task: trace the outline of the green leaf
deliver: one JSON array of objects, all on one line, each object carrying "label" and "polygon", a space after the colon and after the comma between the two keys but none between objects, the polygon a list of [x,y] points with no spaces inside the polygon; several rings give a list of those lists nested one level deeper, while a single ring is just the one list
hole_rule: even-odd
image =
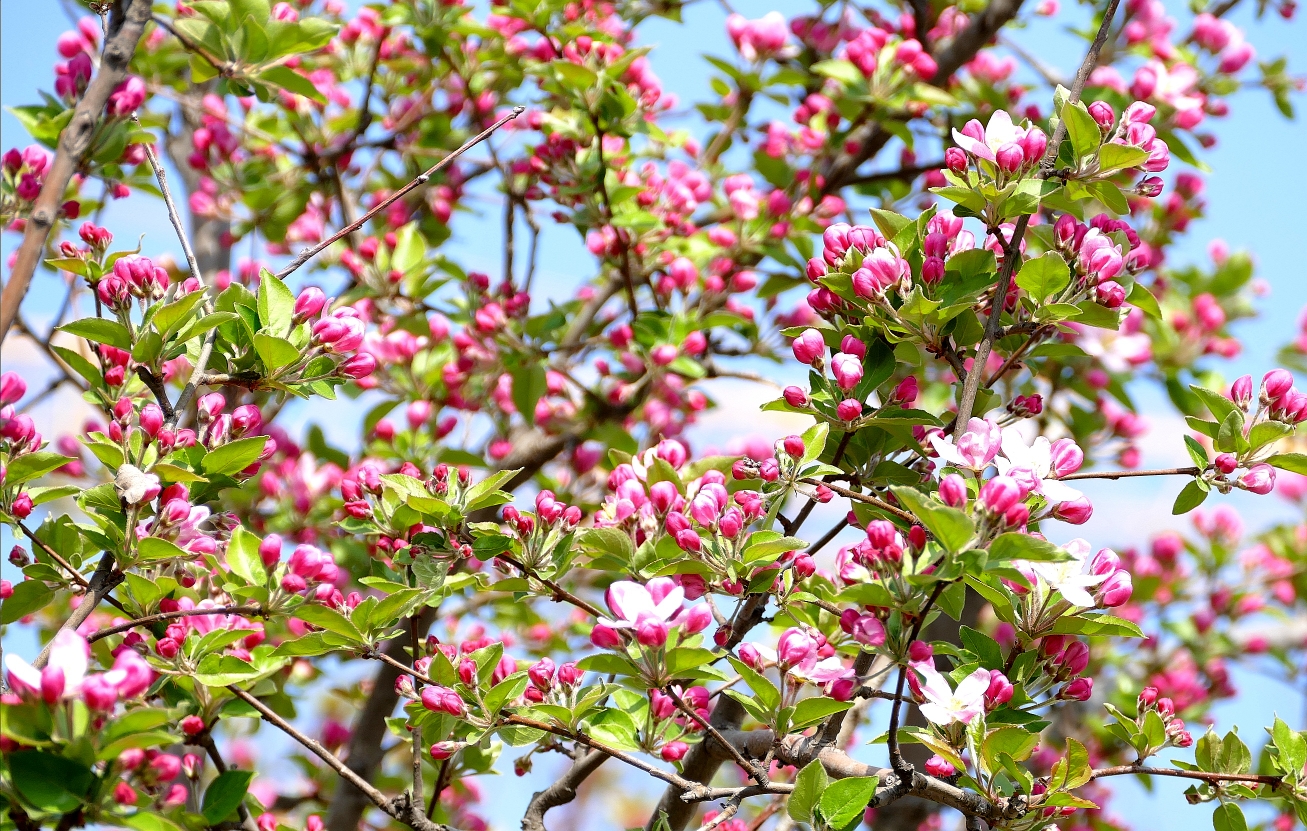
[{"label": "green leaf", "polygon": [[1247,824],[1246,819],[1240,807],[1236,803],[1228,802],[1218,806],[1214,812],[1212,819],[1214,831],[1247,831]]},{"label": "green leaf", "polygon": [[391,260],[391,267],[402,273],[407,273],[414,269],[422,263],[426,256],[426,248],[424,240],[418,231],[416,223],[408,223],[401,228],[397,234]]},{"label": "green leaf", "polygon": [[262,331],[255,333],[253,340],[254,346],[266,370],[270,373],[274,373],[278,370],[295,363],[301,356],[300,350],[284,338],[271,335]]},{"label": "green leaf", "polygon": [[152,319],[153,325],[164,338],[168,338],[180,328],[198,305],[202,302],[207,295],[205,291],[193,291],[173,302],[160,307],[155,313]]},{"label": "green leaf", "polygon": [[200,660],[196,668],[195,677],[198,682],[206,686],[215,687],[226,686],[255,678],[262,674],[249,663],[233,656],[211,653]]},{"label": "green leaf", "polygon": [[1189,512],[1203,503],[1209,494],[1209,490],[1201,486],[1197,480],[1188,482],[1177,496],[1172,509],[1173,515],[1182,515]]},{"label": "green leaf", "polygon": [[970,518],[960,510],[935,502],[913,488],[901,486],[890,488],[900,502],[910,510],[948,551],[955,553],[962,551],[974,534],[974,526]]},{"label": "green leaf", "polygon": [[534,423],[535,413],[537,403],[547,390],[546,370],[541,363],[534,363],[528,366],[513,370],[512,375],[511,395],[514,405],[525,420],[529,423]]},{"label": "green leaf", "polygon": [[342,636],[352,641],[361,642],[365,639],[354,623],[339,612],[329,607],[313,603],[306,603],[296,608],[294,613],[295,617],[319,628]]},{"label": "green leaf", "polygon": [[234,474],[240,472],[257,460],[262,452],[268,436],[256,436],[241,439],[222,445],[206,454],[203,459],[202,466],[206,474]]},{"label": "green leaf", "polygon": [[131,337],[127,329],[119,322],[105,318],[83,318],[60,327],[60,331],[94,342],[110,345],[129,352],[132,347]]},{"label": "green leaf", "polygon": [[576,538],[576,545],[586,551],[601,554],[611,554],[620,558],[622,562],[629,562],[634,556],[634,547],[629,534],[621,529],[610,527],[603,528],[588,528],[579,532]]},{"label": "green leaf", "polygon": [[1100,145],[1102,138],[1102,131],[1083,103],[1067,104],[1061,108],[1059,115],[1066,127],[1076,159],[1094,152]]},{"label": "green leaf", "polygon": [[257,310],[262,330],[279,337],[288,333],[292,322],[295,299],[293,294],[283,281],[264,268],[261,272],[257,298]]},{"label": "green leaf", "polygon": [[1187,450],[1194,464],[1200,468],[1205,468],[1208,463],[1207,452],[1203,445],[1191,436],[1185,434],[1184,439]]},{"label": "green leaf", "polygon": [[550,65],[558,79],[559,83],[574,92],[591,92],[597,86],[599,79],[598,75],[592,70],[584,66],[564,60],[555,60]]},{"label": "green leaf", "polygon": [[775,531],[763,530],[754,533],[741,553],[742,562],[749,563],[766,558],[773,558],[790,551],[796,551],[807,547],[808,543],[802,539],[784,536]]},{"label": "green leaf", "polygon": [[1135,623],[1106,614],[1100,615],[1071,616],[1060,618],[1050,630],[1050,634],[1083,634],[1089,636],[1111,636],[1144,638],[1142,631]]},{"label": "green leaf", "polygon": [[728,661],[753,692],[758,702],[767,710],[774,713],[781,701],[780,691],[770,680],[747,665],[732,656],[728,655]]},{"label": "green leaf", "polygon": [[1034,562],[1041,561],[1052,562],[1068,560],[1069,556],[1065,551],[1049,541],[1026,534],[1010,532],[999,535],[991,544],[989,554],[990,560],[1022,560]]},{"label": "green leaf", "polygon": [[57,813],[69,813],[81,805],[95,779],[93,772],[83,764],[68,758],[36,750],[23,750],[8,754],[5,760],[14,786],[23,797],[42,811]]},{"label": "green leaf", "polygon": [[8,466],[5,483],[5,487],[12,487],[40,477],[62,466],[72,460],[70,457],[50,451],[39,451],[23,455],[11,461]]},{"label": "green leaf", "polygon": [[259,72],[258,79],[272,85],[321,103],[325,103],[325,97],[318,90],[309,79],[285,66],[275,66]]},{"label": "green leaf", "polygon": [[1138,167],[1148,159],[1148,152],[1139,147],[1113,143],[1107,143],[1101,147],[1098,154],[1100,170],[1106,172]]},{"label": "green leaf", "polygon": [[697,647],[680,647],[667,652],[665,660],[666,671],[672,677],[711,662],[717,657],[711,650]]},{"label": "green leaf", "polygon": [[1126,298],[1130,303],[1139,308],[1147,315],[1156,319],[1161,319],[1161,311],[1158,302],[1149,289],[1139,282],[1135,282]]},{"label": "green leaf", "polygon": [[820,761],[814,760],[802,769],[796,778],[794,787],[787,804],[787,811],[791,820],[798,822],[809,823],[813,822],[812,812],[823,792],[827,787],[829,779]]},{"label": "green leaf", "polygon": [[250,771],[230,769],[218,775],[208,787],[205,792],[202,803],[201,812],[210,825],[216,825],[232,815],[244,799],[254,774]]},{"label": "green leaf", "polygon": [[878,784],[878,777],[850,777],[831,783],[822,793],[818,807],[823,818],[829,827],[838,831],[855,826],[861,819],[864,812],[874,795]]},{"label": "green leaf", "polygon": [[1293,452],[1274,455],[1268,458],[1266,462],[1273,466],[1284,470],[1307,475],[1307,454]]},{"label": "green leaf", "polygon": [[1301,733],[1293,730],[1282,720],[1277,715],[1271,733],[1273,742],[1279,753],[1280,769],[1296,777],[1307,762],[1307,741]]},{"label": "green leaf", "polygon": [[1064,259],[1055,252],[1049,252],[1043,256],[1027,261],[1016,276],[1017,285],[1038,301],[1042,301],[1066,288],[1070,281],[1070,272]]},{"label": "green leaf", "polygon": [[502,504],[510,499],[500,495],[499,487],[519,473],[520,469],[496,471],[470,487],[465,496],[465,506],[467,511],[471,512],[493,504]]},{"label": "green leaf", "polygon": [[242,527],[236,527],[226,549],[226,562],[232,572],[244,579],[247,583],[258,586],[264,585],[268,577],[259,550],[260,542],[257,537]]},{"label": "green leaf", "polygon": [[831,698],[823,697],[811,697],[802,700],[796,704],[790,727],[791,731],[798,730],[816,723],[831,715],[848,710],[853,705],[851,701],[841,702]]},{"label": "green leaf", "polygon": [[185,558],[189,558],[195,556],[181,548],[171,541],[155,537],[145,537],[139,541],[137,550],[139,559],[143,561],[152,561]]},{"label": "green leaf", "polygon": [[42,580],[28,579],[14,585],[12,595],[0,605],[0,625],[12,623],[46,606],[53,599],[54,593]]}]

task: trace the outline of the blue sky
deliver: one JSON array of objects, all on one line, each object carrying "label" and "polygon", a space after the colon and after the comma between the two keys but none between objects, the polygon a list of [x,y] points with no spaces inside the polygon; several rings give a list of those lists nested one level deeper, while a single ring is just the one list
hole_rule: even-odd
[{"label": "blue sky", "polygon": [[[1246,352],[1228,365],[1228,377],[1248,372],[1259,374],[1272,366],[1276,349],[1293,335],[1300,310],[1307,304],[1307,280],[1303,280],[1301,194],[1307,191],[1307,165],[1303,164],[1304,128],[1279,116],[1265,90],[1251,89],[1231,99],[1232,116],[1218,123],[1219,146],[1202,156],[1214,171],[1207,178],[1208,218],[1196,223],[1173,257],[1179,261],[1203,261],[1208,240],[1218,237],[1252,252],[1273,292],[1260,302],[1260,319],[1239,325]],[[56,2],[0,4],[0,100],[7,106],[35,102],[37,89],[52,87],[55,38],[70,25]],[[706,97],[710,69],[701,54],[729,55],[720,5],[701,1],[686,9],[684,25],[656,19],[642,28],[641,43],[656,45],[651,58],[656,72],[684,104]],[[1180,484],[1157,479],[1120,483],[1091,483],[1098,516],[1076,532],[1099,545],[1126,545],[1144,540],[1149,532],[1165,527],[1185,528],[1187,523],[1169,517],[1169,505]],[[1304,726],[1303,694],[1246,673],[1238,677],[1245,692],[1239,700],[1216,708],[1221,730],[1236,722],[1255,743],[1274,709],[1296,726]],[[1180,783],[1163,782],[1151,798],[1128,784],[1111,807],[1141,828],[1180,829],[1196,822],[1206,825],[1208,808],[1185,806]],[[145,234],[145,254],[179,253],[161,203],[135,199],[110,206],[105,220],[120,242]],[[452,248],[470,267],[494,274],[501,265],[496,251],[500,233],[498,207],[488,199],[475,203],[482,213],[461,216]],[[573,263],[589,262],[570,228],[555,228],[544,236],[539,293],[563,297],[590,274],[574,272]],[[1287,53],[1300,72],[1307,63],[1303,25],[1272,18],[1257,24],[1245,8],[1234,14],[1264,59]],[[1015,37],[1069,77],[1084,49],[1063,31],[1064,24],[1040,19]],[[1145,393],[1139,399],[1158,427],[1146,445],[1145,464],[1166,464],[1184,460],[1174,425],[1158,396]],[[527,797],[547,779],[548,763],[526,781],[486,782],[496,807],[492,815],[498,828],[514,827]],[[1273,497],[1258,498],[1233,499],[1251,525],[1293,517],[1293,511]],[[738,407],[706,420],[699,434],[705,443],[721,443],[739,431],[741,411]],[[30,306],[34,320],[49,315],[56,300],[52,279],[37,280]],[[736,2],[737,11],[754,18],[774,9],[787,13],[811,7],[795,2]],[[0,116],[0,150],[29,143],[15,119],[6,112]],[[342,417],[329,432],[343,443],[352,441],[358,423]],[[773,432],[778,423],[753,417],[750,425],[759,432]],[[718,389],[718,398],[747,397],[746,391],[727,385]],[[0,255],[7,257],[17,237],[6,233],[0,243]],[[28,362],[6,344],[5,360],[21,366]],[[30,638],[7,638],[7,648],[29,649]],[[302,409],[290,417],[303,423],[309,416]],[[52,407],[42,416],[57,421],[60,414]],[[1173,3],[1175,16],[1184,19],[1182,4]],[[636,782],[623,776],[624,787]]]}]

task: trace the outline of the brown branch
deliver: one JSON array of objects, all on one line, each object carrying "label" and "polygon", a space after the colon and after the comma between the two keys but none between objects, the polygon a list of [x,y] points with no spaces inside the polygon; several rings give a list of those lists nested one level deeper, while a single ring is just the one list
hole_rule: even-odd
[{"label": "brown branch", "polygon": [[498,555],[497,559],[503,560],[520,570],[525,576],[538,581],[552,592],[552,599],[557,602],[566,602],[585,611],[595,617],[604,617],[605,613],[597,607],[572,593],[554,581],[543,577],[507,553]]},{"label": "brown branch", "polygon": [[100,630],[87,637],[88,643],[93,643],[101,639],[130,630],[139,626],[145,626],[164,621],[182,618],[223,614],[244,614],[263,617],[267,612],[259,605],[237,605],[207,608],[198,608],[153,614]]},{"label": "brown branch", "polygon": [[768,778],[765,771],[761,770],[758,765],[743,755],[737,748],[725,741],[718,729],[687,704],[670,684],[664,690],[678,708],[687,716],[702,728],[709,737],[720,742],[728,748],[735,762],[755,780],[759,785],[764,786],[768,785]]},{"label": "brown branch", "polygon": [[293,261],[276,275],[280,279],[284,279],[326,248],[358,229],[371,219],[385,211],[390,205],[399,200],[415,189],[426,184],[430,177],[444,168],[472,147],[484,140],[510,120],[514,119],[526,109],[522,106],[518,106],[477,135],[469,139],[462,145],[372,208],[361,217],[349,225],[341,229],[317,245],[303,250]]},{"label": "brown branch", "polygon": [[[228,768],[216,745],[208,727],[192,741],[204,749],[219,774],[225,773]],[[241,827],[246,831],[258,831],[258,827],[253,820],[243,800],[237,807]]]},{"label": "brown branch", "polygon": [[918,521],[914,515],[887,502],[871,495],[854,491],[834,483],[826,482],[808,477],[798,480],[806,484],[823,485],[838,494],[852,500],[872,505],[905,521],[916,525]]},{"label": "brown branch", "polygon": [[[905,663],[900,669],[893,701],[887,737],[889,757],[892,769],[902,777],[910,778],[913,768],[902,756],[897,735],[906,675],[909,669]],[[947,584],[942,581],[937,583],[921,612],[915,621],[907,642],[910,645],[918,638],[925,620],[931,609]]]},{"label": "brown branch", "polygon": [[1057,478],[1061,481],[1091,479],[1101,479],[1116,480],[1124,478],[1177,475],[1192,476],[1200,476],[1205,471],[1195,466],[1166,469],[1143,470],[1093,471],[1072,473]]},{"label": "brown branch", "polygon": [[[357,777],[367,782],[376,774],[384,755],[380,744],[389,731],[385,720],[392,714],[399,699],[394,685],[401,673],[389,665],[380,667],[372,681],[372,687],[352,726],[346,764]],[[332,798],[325,821],[326,831],[356,831],[367,803],[367,794],[347,777],[341,781]],[[405,671],[409,669],[397,660],[404,657],[408,644],[408,638],[401,636],[387,642],[381,654],[392,660]],[[428,606],[420,623],[428,626],[436,613]]]},{"label": "brown branch", "polygon": [[71,119],[60,135],[57,150],[27,223],[9,278],[0,295],[0,343],[7,334],[29,287],[61,208],[67,186],[80,166],[84,155],[90,147],[110,96],[127,75],[130,62],[151,14],[151,0],[117,0],[111,10],[99,69],[74,111]]},{"label": "brown branch", "polygon": [[[157,180],[168,213],[169,219],[177,235],[191,274],[195,279],[203,281],[203,275],[198,264],[196,256],[167,182],[166,172],[160,163],[152,143],[144,143],[146,156]],[[140,120],[134,114],[132,120],[140,127]]]},{"label": "brown branch", "polygon": [[40,539],[20,521],[18,526],[31,542],[49,556],[65,570],[66,570],[75,581],[84,588],[89,588],[89,583],[75,568],[50,546]]},{"label": "brown branch", "polygon": [[[87,592],[82,601],[60,628],[60,631],[76,631],[92,613],[103,598],[125,579],[123,573],[117,569],[112,552],[104,552],[87,588]],[[49,661],[54,639],[46,644],[32,666],[39,670],[44,668]]]},{"label": "brown branch", "polygon": [[1284,777],[1276,775],[1242,774],[1234,774],[1163,768],[1153,768],[1140,764],[1132,764],[1092,770],[1091,779],[1123,775],[1155,775],[1198,780],[1214,784],[1225,782],[1268,785],[1274,788],[1284,783]]},{"label": "brown branch", "polygon": [[599,750],[593,750],[575,761],[563,776],[544,790],[534,793],[522,820],[521,826],[524,831],[546,831],[544,820],[545,814],[553,808],[562,806],[574,800],[581,784],[611,757]]}]

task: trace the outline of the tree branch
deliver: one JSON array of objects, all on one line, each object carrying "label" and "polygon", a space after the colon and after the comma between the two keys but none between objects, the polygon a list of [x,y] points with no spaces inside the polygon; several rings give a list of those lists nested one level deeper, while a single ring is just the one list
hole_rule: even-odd
[{"label": "tree branch", "polygon": [[593,750],[576,760],[564,775],[547,788],[534,794],[523,817],[521,825],[522,831],[547,831],[544,821],[545,814],[553,808],[565,805],[575,799],[579,786],[611,757],[599,750]]},{"label": "tree branch", "polygon": [[[1030,215],[1026,213],[1019,218],[1009,239],[1003,242],[1000,231],[994,230],[1003,245],[1004,256],[981,342],[977,347],[971,370],[965,379],[954,427],[954,438],[959,438],[967,429],[986,364],[997,336],[1000,320],[1015,270],[1020,260],[1020,245],[1030,221]],[[1121,0],[1108,0],[1100,27],[1078,71],[1068,99],[1068,106],[1077,103],[1089,76],[1093,70],[1110,31],[1112,20]],[[1041,167],[1040,178],[1047,178],[1050,166],[1057,157],[1060,146],[1067,134],[1065,122],[1060,121],[1050,140]]]},{"label": "tree branch", "polygon": [[227,614],[245,614],[263,617],[267,613],[260,605],[239,605],[205,608],[198,608],[153,614],[100,630],[87,637],[88,643],[93,643],[106,637],[128,631],[139,626],[145,626],[164,621],[188,617]]},{"label": "tree branch", "polygon": [[360,228],[371,219],[383,212],[392,204],[427,182],[433,175],[444,168],[472,147],[484,140],[510,120],[514,119],[526,109],[522,106],[518,106],[484,130],[447,155],[431,167],[373,207],[361,217],[315,246],[302,250],[296,258],[276,275],[280,279],[284,279],[322,251],[342,238]]},{"label": "tree branch", "polygon": [[30,285],[63,202],[66,189],[90,146],[110,95],[127,76],[129,65],[151,13],[151,0],[117,0],[111,9],[99,70],[76,107],[70,121],[61,133],[55,157],[45,175],[44,183],[28,219],[9,279],[0,296],[0,343],[7,334]]}]

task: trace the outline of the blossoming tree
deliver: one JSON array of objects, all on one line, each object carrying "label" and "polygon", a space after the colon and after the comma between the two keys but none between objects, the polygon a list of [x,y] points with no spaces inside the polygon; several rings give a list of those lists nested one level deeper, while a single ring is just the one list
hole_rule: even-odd
[{"label": "blossoming tree", "polygon": [[[586,783],[617,775],[646,799],[634,821],[654,829],[855,828],[1108,828],[1112,777],[1180,777],[1220,830],[1246,828],[1245,809],[1285,830],[1307,816],[1307,735],[1266,713],[1267,737],[1191,726],[1232,690],[1229,666],[1270,651],[1290,676],[1303,660],[1305,529],[1277,528],[1249,543],[1222,497],[1234,490],[1307,496],[1307,456],[1293,450],[1307,400],[1286,368],[1225,383],[1218,362],[1240,351],[1227,326],[1252,312],[1252,259],[1217,248],[1207,267],[1168,267],[1166,254],[1203,210],[1202,160],[1241,85],[1264,85],[1287,114],[1296,82],[1225,18],[1241,0],[1176,13],[1157,0],[1111,0],[1067,15],[1084,29],[1081,61],[1028,55],[1003,33],[1035,16],[1060,15],[1057,1],[817,3],[801,17],[727,18],[734,55],[711,58],[713,95],[687,120],[653,74],[639,30],[650,17],[680,18],[679,1],[405,2],[118,1],[97,5],[59,40],[52,94],[12,110],[37,143],[4,153],[0,216],[14,240],[0,319],[8,361],[24,342],[54,376],[42,390],[12,368],[0,381],[0,518],[13,536],[0,623],[39,635],[40,655],[9,648],[0,716],[0,807],[5,828],[235,829],[485,829],[489,797],[538,765],[559,774],[522,801],[526,831],[571,826],[550,811],[587,796]],[[1194,538],[1168,534],[1121,553],[1066,536],[1094,511],[1078,480],[1181,476],[1177,515],[1199,508]],[[703,452],[693,430],[715,377],[769,385],[783,377],[766,409],[799,418],[807,430],[730,456]],[[1187,422],[1187,468],[1141,470],[1131,388],[1160,384]],[[502,269],[467,272],[447,245],[456,211],[485,209],[502,209]],[[108,200],[170,218],[185,261],[144,255],[99,221]],[[535,300],[538,240],[548,222],[584,241],[572,298]],[[357,441],[343,448],[277,424],[295,400],[363,423]],[[76,435],[43,436],[32,409],[68,388],[82,395],[89,418]],[[1307,369],[1306,335],[1284,350],[1285,366]],[[1257,3],[1258,14],[1294,16],[1285,0]],[[46,329],[23,300],[58,309]],[[255,763],[242,736],[275,749]],[[1288,624],[1249,628],[1263,611]]]}]

